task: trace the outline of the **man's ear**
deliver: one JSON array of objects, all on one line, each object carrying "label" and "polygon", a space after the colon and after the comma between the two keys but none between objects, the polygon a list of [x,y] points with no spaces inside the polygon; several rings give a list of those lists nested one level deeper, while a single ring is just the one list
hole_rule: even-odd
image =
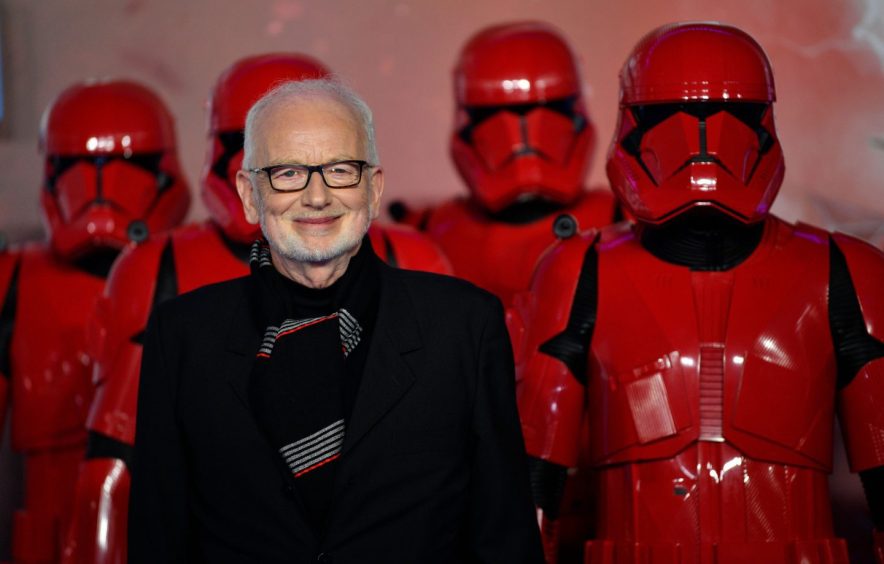
[{"label": "man's ear", "polygon": [[258,224],[260,220],[260,214],[257,205],[257,199],[261,197],[256,187],[252,185],[251,173],[243,170],[238,170],[236,176],[236,186],[238,194],[241,200],[245,217],[250,224]]},{"label": "man's ear", "polygon": [[371,219],[376,219],[380,212],[380,202],[384,187],[384,180],[383,169],[379,167],[374,167],[371,169],[369,185],[370,191],[369,197],[370,199]]}]

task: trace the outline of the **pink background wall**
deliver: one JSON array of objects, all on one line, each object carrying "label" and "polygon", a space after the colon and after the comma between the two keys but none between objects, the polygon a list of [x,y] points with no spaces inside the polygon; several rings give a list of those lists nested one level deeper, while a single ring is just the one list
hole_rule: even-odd
[{"label": "pink background wall", "polygon": [[[880,0],[561,0],[187,0],[0,0],[6,117],[0,131],[0,228],[13,240],[40,237],[37,197],[42,167],[36,152],[38,124],[42,111],[58,92],[74,81],[97,76],[127,77],[142,81],[160,92],[178,120],[178,136],[184,169],[195,188],[205,148],[203,103],[218,73],[238,57],[254,53],[291,50],[312,54],[348,79],[375,110],[381,156],[387,172],[387,196],[426,204],[464,191],[446,153],[453,110],[450,72],[460,47],[473,32],[489,24],[520,19],[543,19],[561,28],[582,58],[588,102],[600,139],[591,176],[593,184],[604,183],[603,159],[616,120],[617,72],[631,46],[652,27],[675,20],[717,19],[744,28],[764,46],[774,66],[778,89],[777,124],[787,162],[786,179],[774,211],[788,219],[805,221],[854,233],[884,247],[884,30],[884,3]],[[856,479],[835,480],[842,531],[867,527]],[[17,468],[7,453],[0,456],[0,558],[4,552],[7,510],[17,493],[12,485]],[[206,216],[198,201],[190,214],[195,220]]]}]

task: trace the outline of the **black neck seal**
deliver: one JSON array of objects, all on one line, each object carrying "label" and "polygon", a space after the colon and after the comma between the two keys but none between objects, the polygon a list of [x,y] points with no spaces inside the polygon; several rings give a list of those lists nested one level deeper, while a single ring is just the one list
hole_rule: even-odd
[{"label": "black neck seal", "polygon": [[764,229],[764,221],[747,224],[741,222],[713,208],[700,207],[688,211],[660,225],[644,225],[640,227],[640,241],[643,247],[656,257],[667,262],[700,271],[723,271],[728,270],[740,264],[752,254],[761,241]]}]

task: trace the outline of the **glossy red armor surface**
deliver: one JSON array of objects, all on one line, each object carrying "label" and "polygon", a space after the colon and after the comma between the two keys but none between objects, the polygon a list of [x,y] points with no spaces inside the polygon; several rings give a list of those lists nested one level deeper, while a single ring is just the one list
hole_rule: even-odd
[{"label": "glossy red armor surface", "polygon": [[[842,430],[851,470],[856,472],[884,466],[884,388],[884,358],[878,358],[866,364],[847,386],[839,393],[838,407]],[[835,234],[833,238],[844,255],[850,270],[868,333],[880,341],[884,341],[884,295],[881,289],[881,282],[884,278],[884,261],[880,250],[846,235]]]},{"label": "glossy red armor surface", "polygon": [[462,51],[454,71],[455,94],[458,105],[454,131],[451,138],[451,154],[475,201],[486,210],[496,212],[520,200],[537,197],[565,204],[573,203],[581,194],[594,147],[595,133],[584,106],[576,57],[568,44],[556,29],[542,23],[525,22],[490,27],[472,37]]},{"label": "glossy red armor surface", "polygon": [[747,34],[736,28],[726,25],[697,22],[667,25],[657,28],[642,38],[634,48],[620,75],[621,82],[620,101],[625,104],[657,102],[714,100],[747,101],[775,101],[775,93],[773,76],[766,56],[760,45]]},{"label": "glossy red armor surface", "polygon": [[884,342],[884,319],[875,314],[884,310],[884,294],[881,290],[880,282],[884,277],[884,265],[881,260],[881,251],[867,243],[850,236],[835,232],[833,239],[844,254],[849,267],[853,274],[852,283],[855,288],[861,309],[864,314],[866,328],[870,335]]},{"label": "glossy red armor surface", "polygon": [[83,461],[78,475],[77,486],[77,497],[74,503],[75,510],[72,519],[72,530],[83,530],[86,523],[93,523],[98,525],[90,529],[95,535],[90,538],[69,538],[63,556],[63,562],[78,562],[94,564],[125,564],[127,557],[125,545],[117,546],[117,542],[126,538],[127,516],[130,478],[124,462],[120,460],[98,458]]},{"label": "glossy red armor surface", "polygon": [[881,384],[884,379],[884,359],[879,358],[866,365],[848,386],[839,395],[839,408],[842,430],[851,470],[856,472],[884,466],[884,411],[881,407],[884,403],[884,390]]},{"label": "glossy red armor surface", "polygon": [[543,102],[562,98],[576,94],[581,88],[572,50],[556,29],[540,22],[520,22],[489,27],[479,32],[469,40],[462,52],[454,72],[456,97],[459,103],[466,106],[480,106]]},{"label": "glossy red armor surface", "polygon": [[47,247],[34,244],[25,247],[21,252],[17,285],[16,309],[10,351],[9,397],[12,448],[23,455],[24,463],[24,505],[14,516],[12,540],[13,562],[54,562],[59,556],[62,536],[70,517],[77,468],[83,456],[86,436],[84,424],[92,394],[90,377],[91,363],[83,327],[104,284],[104,278],[87,273],[59,260]]},{"label": "glossy red armor surface", "polygon": [[443,204],[428,213],[425,230],[450,260],[457,276],[464,278],[494,293],[507,305],[515,294],[528,288],[537,258],[556,240],[553,230],[553,223],[560,213],[567,213],[575,218],[581,230],[607,224],[614,214],[614,199],[611,193],[599,189],[586,192],[571,206],[528,223],[516,224],[493,220],[466,200],[454,200]]},{"label": "glossy red armor surface", "polygon": [[587,246],[593,244],[596,234],[589,232],[552,246],[539,262],[528,292],[518,294],[508,315],[508,326],[515,354],[518,408],[527,452],[531,455],[567,467],[576,467],[582,446],[577,435],[585,409],[585,388],[560,360],[538,352],[541,345],[564,327],[569,319],[570,301],[576,290],[578,279],[575,275],[575,264],[579,270]]},{"label": "glossy red armor surface", "polygon": [[417,270],[439,274],[452,275],[453,271],[450,262],[438,246],[424,234],[408,226],[392,225],[383,225],[375,223],[369,229],[369,235],[372,246],[380,259],[393,266],[409,270]]},{"label": "glossy red armor surface", "polygon": [[[249,271],[248,264],[236,256],[216,224],[207,223],[184,227],[124,251],[112,270],[103,296],[96,309],[95,323],[91,332],[95,358],[96,394],[89,413],[87,428],[123,445],[133,445],[134,441],[139,376],[142,348],[140,337],[144,330],[157,297],[158,277],[173,275],[177,293],[184,293],[205,285],[247,275]],[[78,483],[76,513],[66,541],[64,563],[125,562],[127,548],[125,522],[128,506],[128,470],[122,461],[96,457],[85,461]],[[384,260],[399,267],[447,274],[451,271],[447,260],[425,235],[403,226],[382,226],[375,224],[370,229],[369,236],[373,246]],[[172,270],[163,270],[162,264],[166,250],[171,249]]]},{"label": "glossy red armor surface", "polygon": [[187,183],[179,167],[172,117],[160,99],[144,86],[128,81],[100,81],[77,84],[63,91],[46,110],[41,124],[40,149],[46,161],[44,185],[41,195],[42,210],[53,251],[66,259],[78,258],[98,246],[120,249],[128,242],[144,240],[149,234],[162,231],[177,225],[186,214],[190,200]]},{"label": "glossy red armor surface", "polygon": [[658,224],[695,206],[712,206],[743,222],[756,222],[765,216],[782,183],[784,168],[783,154],[776,134],[771,104],[776,98],[770,65],[761,47],[748,35],[733,27],[708,23],[666,25],[645,36],[632,51],[620,73],[621,92],[619,122],[608,153],[607,173],[612,186],[629,212],[638,220]]},{"label": "glossy red armor surface", "polygon": [[[881,465],[881,400],[880,358],[867,364],[840,395],[836,395],[835,359],[828,312],[830,243],[827,232],[767,217],[761,243],[748,259],[727,271],[699,271],[661,261],[644,250],[632,229],[607,228],[598,244],[597,308],[584,386],[561,361],[537,349],[566,326],[589,238],[575,238],[556,245],[539,264],[530,296],[520,300],[513,315],[521,321],[518,399],[528,454],[570,467],[586,452],[596,473],[597,539],[587,544],[586,563],[664,562],[847,562],[845,546],[833,534],[827,480],[832,454],[832,424],[838,402],[852,463],[857,470]],[[868,246],[839,236],[870,333],[878,328],[884,312],[874,280],[881,280],[884,255]],[[583,418],[588,418],[590,437],[582,439]]]},{"label": "glossy red armor surface", "polygon": [[[662,263],[629,238],[599,244],[599,305],[591,355],[593,371],[597,374],[588,387],[590,413],[603,411],[616,420],[632,422],[606,431],[593,424],[591,459],[596,465],[672,456],[696,441],[730,442],[748,457],[829,471],[833,414],[834,360],[827,314],[828,250],[826,234],[807,228],[794,229],[771,217],[760,247],[746,262],[726,272],[700,272]],[[621,320],[626,307],[635,315],[635,323]],[[664,290],[667,300],[656,298]]]},{"label": "glossy red armor surface", "polygon": [[221,226],[227,237],[236,241],[250,243],[260,235],[257,226],[248,223],[245,219],[235,185],[235,176],[242,163],[242,136],[248,111],[254,103],[275,86],[286,81],[319,78],[327,75],[331,72],[318,61],[306,55],[290,53],[273,53],[242,58],[225,70],[217,80],[208,103],[208,143],[206,157],[201,179],[201,195],[214,221]]}]

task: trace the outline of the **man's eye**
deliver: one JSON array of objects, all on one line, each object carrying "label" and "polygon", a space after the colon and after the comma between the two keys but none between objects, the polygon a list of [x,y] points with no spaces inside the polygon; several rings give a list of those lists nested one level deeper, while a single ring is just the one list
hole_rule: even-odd
[{"label": "man's eye", "polygon": [[271,175],[273,179],[288,179],[300,177],[304,174],[303,170],[297,168],[289,167],[284,167],[280,168],[271,170]]},{"label": "man's eye", "polygon": [[327,173],[338,175],[351,175],[355,172],[353,167],[344,165],[340,165],[329,168],[327,171]]}]

